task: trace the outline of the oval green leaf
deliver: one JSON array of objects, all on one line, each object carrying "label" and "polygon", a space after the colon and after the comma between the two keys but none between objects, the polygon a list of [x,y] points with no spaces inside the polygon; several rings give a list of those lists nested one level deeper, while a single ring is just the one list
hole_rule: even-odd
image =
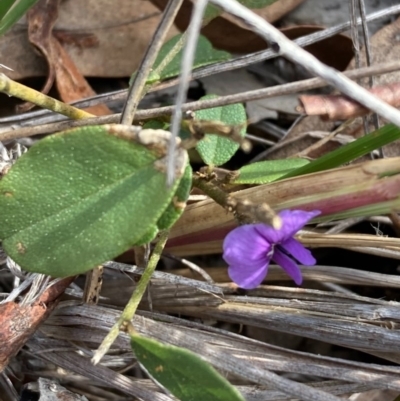
[{"label": "oval green leaf", "polygon": [[[169,205],[178,187],[187,162],[187,152],[181,149],[176,156],[176,168],[179,177],[171,188],[166,188],[164,166],[161,159],[165,154],[170,133],[159,130],[146,130],[139,133],[137,128],[117,125],[78,128],[48,137],[39,142],[17,161],[10,171],[0,182],[0,236],[5,252],[25,270],[47,274],[58,277],[70,276],[87,271],[99,264],[124,252],[149,232],[155,233],[157,222]],[[146,146],[135,141],[148,142]]]},{"label": "oval green leaf", "polygon": [[262,184],[271,182],[281,177],[295,169],[303,166],[309,163],[308,160],[301,158],[292,158],[294,159],[273,160],[257,162],[245,166],[238,170],[239,176],[232,181],[233,184]]},{"label": "oval green leaf", "polygon": [[[211,132],[204,137],[204,139],[200,141],[196,147],[196,149],[205,163],[209,165],[219,166],[227,162],[235,153],[240,145],[227,138],[216,135]],[[244,106],[241,104],[234,104],[225,106],[196,111],[196,120],[201,120],[222,123],[228,126],[241,126],[240,131],[241,136],[245,136],[247,119]],[[206,99],[211,99],[219,96],[214,95],[208,95],[201,98],[201,100]]]},{"label": "oval green leaf", "polygon": [[181,401],[244,401],[243,397],[235,387],[234,387],[213,368],[213,367],[191,351],[185,349],[170,345],[163,344],[155,340],[133,334],[131,337],[131,345],[138,360],[152,377]]}]

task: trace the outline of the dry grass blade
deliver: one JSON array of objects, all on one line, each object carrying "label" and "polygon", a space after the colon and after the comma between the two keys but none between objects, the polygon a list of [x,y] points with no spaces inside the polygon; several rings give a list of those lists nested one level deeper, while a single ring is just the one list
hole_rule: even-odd
[{"label": "dry grass blade", "polygon": [[[259,377],[269,371],[301,373],[314,376],[346,381],[337,384],[337,393],[346,392],[345,388],[340,391],[341,386],[356,383],[371,387],[390,388],[400,391],[399,367],[368,364],[296,352],[253,340],[222,330],[185,320],[148,312],[140,312],[145,316],[136,316],[134,320],[135,327],[141,333],[168,343],[185,347],[198,353],[222,370],[245,378],[251,370],[247,370],[249,361],[258,373],[249,380],[255,383],[259,382]],[[39,340],[44,344],[55,347],[66,346],[65,342],[55,342],[51,338],[77,343],[91,348],[102,340],[103,332],[111,326],[118,312],[110,308],[87,305],[70,306],[66,304],[58,309],[43,327],[43,332],[48,338]],[[271,319],[270,315],[274,314],[276,318],[280,316],[282,320],[276,319],[272,325],[282,326],[286,324],[284,331],[301,329],[301,322],[310,322],[311,317],[323,323],[326,315],[335,313],[343,303],[337,304],[335,310],[330,302],[320,302],[302,301],[294,302],[292,307],[282,305],[283,302],[271,297],[269,304],[263,298],[263,313],[258,313],[255,324],[264,324]],[[342,333],[333,331],[337,329],[347,332],[351,325],[358,330],[347,342],[351,344],[354,337],[370,327],[375,330],[370,336],[378,332],[388,338],[391,329],[376,327],[380,320],[375,316],[372,324],[364,321],[373,318],[377,308],[394,311],[396,307],[379,307],[359,302],[358,308],[353,308],[345,318],[337,317],[332,326],[328,325],[328,316],[323,328],[338,340]],[[206,316],[224,308],[238,311],[244,308],[254,314],[255,306],[261,297],[241,297],[244,303],[251,301],[251,305],[246,305],[236,302],[240,297],[236,297],[236,301],[222,304],[218,307],[192,307],[186,308],[185,313]],[[118,355],[123,355],[129,348],[129,338],[125,335],[121,335],[115,344],[118,354],[109,358],[118,360]],[[64,367],[74,353],[68,347],[70,352],[57,352],[57,363]],[[29,344],[31,351],[38,350],[38,341],[35,337]],[[367,348],[384,348],[385,343],[378,340]],[[93,376],[93,372],[100,367],[87,366],[88,372],[85,376]],[[308,325],[308,330],[313,327],[312,336],[323,330]],[[69,369],[78,373],[81,368],[70,364]],[[261,391],[267,390],[248,385],[248,390]],[[364,313],[361,323],[355,318],[360,312]],[[232,366],[232,360],[238,360],[239,369]],[[329,310],[321,311],[322,305],[330,306]],[[45,353],[41,353],[42,358],[50,358]],[[229,319],[237,319],[230,312]],[[297,305],[303,306],[304,309],[295,309]],[[107,380],[97,376],[95,380]],[[296,320],[295,315],[296,310],[299,315]],[[281,286],[281,291],[288,290]]]}]

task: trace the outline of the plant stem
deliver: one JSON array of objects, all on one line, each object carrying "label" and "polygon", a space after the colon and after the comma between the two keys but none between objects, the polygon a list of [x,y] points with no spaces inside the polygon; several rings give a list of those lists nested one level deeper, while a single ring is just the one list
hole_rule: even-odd
[{"label": "plant stem", "polygon": [[0,73],[0,91],[10,96],[13,96],[32,103],[36,105],[64,115],[74,120],[83,119],[94,117],[95,116],[91,114],[50,97],[26,86],[9,79],[5,74]]},{"label": "plant stem", "polygon": [[191,19],[187,31],[187,38],[181,61],[181,70],[179,80],[179,84],[175,104],[175,108],[171,123],[171,138],[169,144],[167,156],[167,186],[171,186],[175,178],[174,163],[174,157],[176,145],[176,140],[180,128],[182,116],[182,107],[186,100],[192,69],[203,17],[208,0],[199,0],[194,3]]},{"label": "plant stem", "polygon": [[147,266],[137,285],[135,290],[118,320],[113,326],[95,353],[92,359],[93,364],[97,364],[109,349],[119,334],[120,329],[124,322],[132,320],[148,285],[159,260],[168,238],[169,230],[167,230],[160,233],[159,239],[152,253]]}]

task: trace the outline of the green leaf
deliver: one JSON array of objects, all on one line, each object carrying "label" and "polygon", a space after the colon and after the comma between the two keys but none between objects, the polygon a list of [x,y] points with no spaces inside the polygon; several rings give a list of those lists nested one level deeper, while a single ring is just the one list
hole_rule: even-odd
[{"label": "green leaf", "polygon": [[[193,69],[207,65],[231,59],[231,55],[227,52],[214,49],[211,43],[204,36],[200,35],[198,42],[193,65]],[[179,75],[181,66],[182,48],[160,74],[161,81],[178,75]],[[170,52],[175,45],[181,38],[183,34],[178,34],[163,45],[154,64],[153,69],[157,68],[163,60]]]},{"label": "green leaf", "polygon": [[210,4],[211,5],[207,5],[203,18],[203,23],[204,25],[208,23],[213,19],[219,16],[223,11],[218,7],[214,5]]},{"label": "green leaf", "polygon": [[181,179],[178,187],[171,202],[158,221],[157,226],[159,230],[165,230],[170,228],[178,219],[182,214],[186,205],[186,202],[189,196],[192,184],[192,167],[188,164],[183,175]]},{"label": "green leaf", "polygon": [[238,170],[239,176],[230,182],[234,184],[262,184],[271,182],[283,176],[293,170],[309,163],[308,160],[300,158],[294,158],[291,159],[263,161],[250,164],[245,166]]},{"label": "green leaf", "polygon": [[152,377],[181,401],[244,401],[243,397],[235,387],[234,387],[224,378],[210,365],[195,354],[188,350],[170,345],[163,344],[155,340],[143,337],[136,334],[131,335],[131,346],[135,353],[138,360]]},{"label": "green leaf", "polygon": [[[178,178],[171,188],[167,188],[165,182],[165,161],[160,160],[166,153],[170,134],[165,131],[155,130],[141,131],[139,136],[136,128],[117,125],[78,128],[45,138],[35,145],[17,161],[10,171],[0,182],[0,236],[5,252],[26,270],[60,277],[73,275],[87,271],[99,264],[124,252],[150,232],[156,234],[157,222],[167,209],[178,187],[187,162],[187,152],[180,149],[175,157]],[[148,147],[140,143],[142,139],[147,142]]]},{"label": "green leaf", "polygon": [[396,140],[400,139],[400,128],[392,124],[388,124],[381,128],[333,151],[315,160],[304,166],[290,172],[279,179],[284,179],[325,170],[337,167],[363,156],[375,150]]},{"label": "green leaf", "polygon": [[143,129],[152,129],[156,130],[157,129],[168,130],[170,125],[168,122],[164,122],[160,120],[148,120],[150,121],[146,121],[143,125]]},{"label": "green leaf", "polygon": [[18,0],[14,1],[6,0],[0,0],[1,5],[0,12],[0,16],[3,16],[0,20],[0,35],[2,35],[9,29],[30,9],[38,0]]},{"label": "green leaf", "polygon": [[[252,8],[262,8],[270,5],[274,3],[279,0],[238,0],[238,2],[242,4],[251,9]],[[204,16],[204,20],[205,24],[209,23],[211,20],[219,16],[222,12],[222,10],[216,6],[212,5],[208,5],[205,12]]]},{"label": "green leaf", "polygon": [[[209,165],[219,166],[231,159],[239,147],[239,144],[236,143],[227,138],[215,135],[211,132],[204,137],[204,139],[199,142],[196,148],[205,163]],[[222,123],[229,126],[243,126],[240,130],[241,137],[245,135],[247,118],[243,104],[233,104],[225,106],[196,111],[196,120],[203,121],[209,121]],[[201,98],[202,100],[216,98],[216,95],[208,95]]]},{"label": "green leaf", "polygon": [[279,0],[238,0],[239,2],[240,3],[249,8],[262,8],[270,5],[274,3]]},{"label": "green leaf", "polygon": [[0,3],[0,21],[2,20],[9,10],[17,0],[2,0]]}]

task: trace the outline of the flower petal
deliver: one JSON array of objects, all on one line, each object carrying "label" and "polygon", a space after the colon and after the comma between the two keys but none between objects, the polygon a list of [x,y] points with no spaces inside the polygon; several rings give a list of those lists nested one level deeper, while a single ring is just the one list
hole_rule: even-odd
[{"label": "flower petal", "polygon": [[255,227],[257,225],[244,225],[234,229],[225,237],[223,245],[223,258],[230,266],[245,266],[258,268],[268,263],[267,254],[271,252],[272,248],[269,242],[259,234]]},{"label": "flower petal", "polygon": [[258,224],[254,225],[256,230],[265,238],[265,240],[272,244],[276,244],[282,243],[293,236],[297,232],[314,217],[320,214],[320,211],[316,210],[309,212],[304,211],[300,210],[284,210],[278,213],[282,220],[282,227],[278,230],[273,228],[273,227],[262,224]]},{"label": "flower petal", "polygon": [[266,277],[268,270],[268,263],[255,267],[255,265],[249,266],[244,264],[238,265],[230,265],[228,269],[228,273],[231,280],[235,282],[238,286],[244,289],[251,289],[255,288],[262,283],[263,279]]},{"label": "flower petal", "polygon": [[286,272],[294,281],[297,285],[301,285],[303,278],[302,280],[302,275],[300,270],[298,266],[290,257],[286,255],[276,247],[273,255],[272,260],[274,261],[283,268]]},{"label": "flower petal", "polygon": [[316,261],[311,252],[307,249],[297,240],[293,238],[291,238],[279,245],[283,248],[299,262],[304,265],[310,266],[315,265]]}]

